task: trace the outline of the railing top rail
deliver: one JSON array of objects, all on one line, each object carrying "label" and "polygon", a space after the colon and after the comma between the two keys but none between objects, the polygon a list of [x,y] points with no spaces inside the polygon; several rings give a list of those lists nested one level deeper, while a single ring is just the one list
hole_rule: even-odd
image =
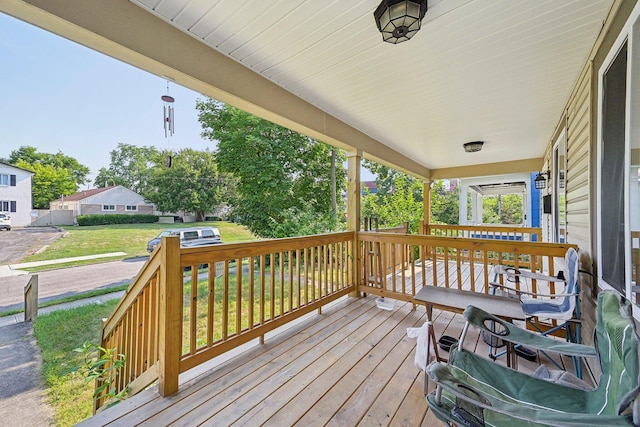
[{"label": "railing top rail", "polygon": [[453,248],[483,250],[489,250],[507,252],[537,254],[545,254],[551,250],[554,254],[559,253],[564,254],[568,248],[578,249],[577,245],[565,243],[531,242],[525,241],[481,239],[477,238],[456,237],[425,235],[403,235],[391,233],[371,232],[359,232],[360,239],[376,242],[388,242],[406,244],[441,246],[445,246]]},{"label": "railing top rail", "polygon": [[264,255],[277,252],[301,249],[346,241],[354,238],[354,232],[340,232],[328,234],[278,239],[272,239],[261,241],[253,241],[249,246],[246,242],[242,243],[227,243],[219,245],[193,248],[185,248],[181,250],[182,264],[187,265],[201,259],[204,254],[209,258],[222,260]]},{"label": "railing top rail", "polygon": [[427,229],[437,229],[460,230],[472,230],[476,229],[500,231],[511,230],[522,232],[541,232],[541,227],[527,227],[515,225],[503,225],[499,224],[483,225],[450,225],[430,224],[426,225]]},{"label": "railing top rail", "polygon": [[104,322],[103,329],[104,333],[108,334],[135,300],[142,291],[150,279],[160,267],[161,259],[160,251],[156,250],[151,255],[148,261],[131,282],[124,295],[119,302],[109,318]]}]

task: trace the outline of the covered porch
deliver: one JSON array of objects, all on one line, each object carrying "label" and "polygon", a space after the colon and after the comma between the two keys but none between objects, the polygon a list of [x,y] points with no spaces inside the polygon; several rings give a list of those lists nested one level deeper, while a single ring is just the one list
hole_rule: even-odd
[{"label": "covered porch", "polygon": [[[432,424],[424,402],[418,370],[410,364],[415,345],[406,338],[405,328],[424,321],[424,311],[414,308],[413,296],[423,286],[439,286],[487,293],[491,266],[501,263],[554,275],[568,245],[578,248],[585,268],[597,267],[600,245],[596,154],[598,70],[637,1],[605,0],[582,2],[434,1],[420,34],[400,47],[383,44],[370,17],[379,1],[337,2],[219,2],[132,0],[100,1],[0,0],[0,10],[172,81],[347,151],[349,168],[347,232],[205,249],[182,249],[169,239],[151,258],[103,329],[103,346],[120,348],[128,357],[124,371],[115,380],[119,389],[129,388],[133,397],[104,411],[86,423],[131,425],[160,417],[176,424],[217,423],[259,424],[331,423]],[[440,234],[431,231],[429,184],[441,178],[469,178],[543,171],[550,182],[543,195],[554,196],[554,215],[563,212],[562,233],[546,224],[538,241],[476,238],[486,233],[443,228]],[[360,232],[360,165],[367,158],[418,177],[424,181],[424,228],[420,235]],[[582,284],[585,325],[593,324],[593,298],[603,281]],[[461,324],[461,317],[439,312],[435,330],[455,336]],[[213,368],[220,356],[257,339],[259,346]],[[372,301],[376,295],[395,300],[393,312],[380,312]],[[481,140],[485,143],[481,152],[465,153],[462,143]],[[628,278],[619,289],[631,297],[631,282]],[[291,329],[270,338],[285,324]],[[562,196],[552,194],[562,181]]]}]

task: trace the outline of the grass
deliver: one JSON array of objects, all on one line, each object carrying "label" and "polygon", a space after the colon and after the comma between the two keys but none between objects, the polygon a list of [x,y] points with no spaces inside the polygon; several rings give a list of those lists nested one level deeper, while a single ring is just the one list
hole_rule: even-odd
[{"label": "grass", "polygon": [[[65,303],[72,302],[79,300],[125,290],[128,288],[129,284],[125,284],[107,288],[105,289],[97,289],[69,296],[51,300],[38,304],[38,308],[40,309]],[[0,311],[0,317],[4,317],[13,315],[24,312],[24,308],[4,311]]]},{"label": "grass", "polygon": [[43,377],[47,388],[46,393],[47,400],[55,410],[55,426],[72,426],[83,420],[92,416],[93,393],[94,387],[93,383],[85,385],[83,377],[76,370],[82,363],[83,355],[72,350],[82,347],[85,341],[99,343],[101,319],[108,317],[113,310],[118,301],[114,300],[100,305],[89,305],[70,310],[62,310],[39,316],[36,321],[34,329],[36,337],[42,353],[43,361]]},{"label": "grass", "polygon": [[90,264],[98,262],[113,261],[132,257],[147,256],[146,245],[148,241],[155,237],[163,230],[171,228],[178,228],[200,226],[213,226],[219,228],[224,243],[242,242],[256,240],[246,227],[227,222],[200,222],[202,223],[154,224],[122,224],[103,226],[64,226],[65,235],[54,242],[43,252],[25,258],[20,262],[30,262],[115,252],[123,252],[127,255],[112,258],[97,260],[79,261],[51,266],[35,267],[27,270],[34,272],[57,268]]}]

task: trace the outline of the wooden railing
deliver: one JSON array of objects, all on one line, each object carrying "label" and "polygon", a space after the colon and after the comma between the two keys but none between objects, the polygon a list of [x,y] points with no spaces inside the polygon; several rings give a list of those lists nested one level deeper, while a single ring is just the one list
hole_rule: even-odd
[{"label": "wooden railing", "polygon": [[[197,248],[180,249],[178,238],[165,238],[138,275],[110,318],[104,323],[101,346],[126,355],[125,367],[111,378],[115,392],[128,388],[130,394],[134,394],[157,380],[160,394],[168,395],[177,391],[179,374],[255,338],[263,339],[264,334],[355,290],[353,262],[354,256],[354,232],[222,245]],[[96,410],[105,404],[104,393],[96,402]]]},{"label": "wooden railing", "polygon": [[[363,264],[363,279],[359,291],[396,299],[411,301],[416,292],[423,286],[442,286],[488,293],[491,269],[496,263],[556,276],[558,263],[563,259],[568,248],[576,245],[564,244],[479,239],[457,238],[434,236],[362,232],[358,234],[361,254],[366,255],[373,249],[379,251],[380,262],[384,265],[403,266],[394,268],[390,271],[381,271],[375,263]],[[532,293],[537,291],[537,284],[535,280],[530,284]],[[386,256],[395,256],[400,258],[387,261]],[[556,292],[551,284],[550,292]],[[392,252],[389,247],[395,248]]]},{"label": "wooden railing", "polygon": [[[409,301],[422,286],[445,286],[487,293],[491,266],[500,263],[553,275],[557,274],[556,260],[563,257],[569,245],[505,240],[472,239],[376,232],[359,232],[356,246],[354,232],[345,232],[325,235],[181,249],[177,237],[165,238],[130,286],[125,295],[103,327],[101,346],[126,355],[125,367],[118,373],[112,372],[111,389],[116,392],[127,389],[132,395],[158,380],[158,391],[165,397],[178,389],[178,375],[255,338],[263,340],[264,334],[345,295],[359,291]],[[106,404],[104,393],[96,401],[95,410]]]},{"label": "wooden railing", "polygon": [[428,235],[452,237],[459,237],[483,239],[498,240],[524,241],[535,242],[542,242],[542,230],[538,227],[523,227],[496,225],[455,225],[423,224],[422,229],[422,233]]}]

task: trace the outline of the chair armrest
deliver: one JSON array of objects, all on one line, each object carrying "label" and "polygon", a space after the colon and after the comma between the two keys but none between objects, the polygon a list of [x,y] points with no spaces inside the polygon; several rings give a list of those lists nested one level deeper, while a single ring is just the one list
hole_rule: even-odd
[{"label": "chair armrest", "polygon": [[511,278],[518,277],[518,276],[538,280],[542,280],[550,282],[564,282],[564,279],[539,273],[535,273],[528,270],[523,270],[517,269],[513,267],[509,267],[499,264],[498,264],[493,267],[493,271],[495,275],[500,275],[504,274]]},{"label": "chair armrest", "polygon": [[522,294],[526,295],[543,297],[558,298],[569,296],[576,296],[580,294],[576,293],[571,293],[549,294],[545,294],[525,291],[514,288],[507,286],[494,282],[489,282],[490,286],[502,289],[513,292],[517,294]]},{"label": "chair armrest", "polygon": [[[454,366],[433,362],[427,368],[427,374],[437,384],[437,389],[426,398],[429,406],[435,405],[439,408],[438,412],[450,412],[455,403],[451,401],[458,399],[483,409],[500,415],[490,417],[495,420],[500,419],[514,425],[527,424],[533,422],[541,425],[584,426],[592,427],[596,425],[619,426],[627,426],[631,425],[626,417],[622,415],[607,415],[591,413],[573,412],[565,412],[539,405],[537,402],[529,402],[518,399],[518,395],[512,396],[508,390],[502,391],[485,383],[478,383],[477,387],[472,384],[476,382],[470,375]],[[560,394],[559,399],[565,399],[567,394]],[[456,419],[446,414],[452,421]],[[445,399],[452,403],[446,404]],[[445,396],[443,391],[450,395]],[[484,413],[487,418],[487,412]]]},{"label": "chair armrest", "polygon": [[[540,350],[553,352],[570,356],[587,357],[596,357],[596,352],[594,348],[590,346],[562,341],[540,335],[520,328],[486,312],[476,307],[469,305],[464,312],[464,316],[468,323],[473,325],[491,335],[513,343],[520,344]],[[504,332],[495,332],[491,330],[492,321],[501,325]]]}]

